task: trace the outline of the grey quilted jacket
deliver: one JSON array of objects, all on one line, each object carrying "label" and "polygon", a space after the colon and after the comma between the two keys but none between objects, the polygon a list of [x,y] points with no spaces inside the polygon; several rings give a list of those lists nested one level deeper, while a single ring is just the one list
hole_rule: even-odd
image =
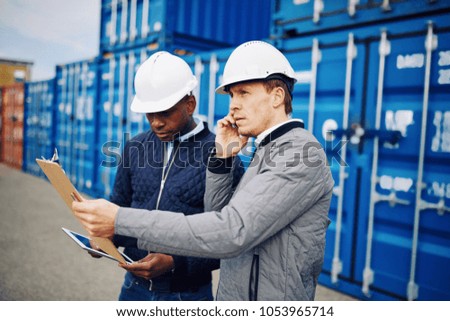
[{"label": "grey quilted jacket", "polygon": [[236,189],[232,191],[232,164],[231,160],[210,159],[205,196],[206,213],[187,216],[177,213],[154,211],[149,216],[145,210],[120,208],[115,223],[116,233],[138,238],[138,248],[178,255],[221,258],[220,278],[217,300],[313,300],[318,277],[323,264],[326,231],[329,224],[328,213],[334,182],[323,150],[315,138],[297,122],[290,122],[278,128],[261,142],[248,169]]}]

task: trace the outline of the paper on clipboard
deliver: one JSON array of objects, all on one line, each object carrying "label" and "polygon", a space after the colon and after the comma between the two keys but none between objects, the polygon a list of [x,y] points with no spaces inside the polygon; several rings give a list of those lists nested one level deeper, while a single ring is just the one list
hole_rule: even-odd
[{"label": "paper on clipboard", "polygon": [[[60,196],[68,206],[71,211],[72,209],[72,203],[74,200],[81,201],[82,199],[80,195],[67,176],[60,165],[54,161],[41,159],[36,159],[36,161],[47,177]],[[112,242],[112,241],[106,238],[93,237],[94,242],[104,251],[115,258],[122,263],[126,263]]]}]

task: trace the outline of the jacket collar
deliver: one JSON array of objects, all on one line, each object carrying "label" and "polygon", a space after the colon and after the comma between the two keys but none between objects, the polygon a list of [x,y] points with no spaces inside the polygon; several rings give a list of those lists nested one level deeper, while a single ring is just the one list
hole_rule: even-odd
[{"label": "jacket collar", "polygon": [[300,120],[296,120],[294,121],[290,121],[280,126],[275,129],[262,139],[258,146],[262,147],[266,145],[272,141],[282,136],[288,132],[295,128],[304,128],[304,123]]}]

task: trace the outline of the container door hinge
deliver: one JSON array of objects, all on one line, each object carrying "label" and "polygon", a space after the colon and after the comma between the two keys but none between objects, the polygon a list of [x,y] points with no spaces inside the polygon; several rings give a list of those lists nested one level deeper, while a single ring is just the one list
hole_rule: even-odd
[{"label": "container door hinge", "polygon": [[332,262],[332,269],[331,273],[332,277],[331,276],[332,282],[333,283],[337,283],[338,281],[338,275],[342,272],[343,268],[343,265],[342,260],[341,260],[338,258],[334,258]]},{"label": "container door hinge", "polygon": [[418,298],[418,294],[419,288],[417,284],[412,281],[410,281],[409,283],[408,281],[407,292],[407,296],[409,301],[410,301],[414,300]]},{"label": "container door hinge", "polygon": [[353,17],[356,13],[356,7],[358,3],[359,5],[359,0],[349,0],[348,3],[348,13],[350,17]]},{"label": "container door hinge", "polygon": [[392,9],[390,5],[390,1],[388,0],[383,0],[383,2],[381,6],[382,11],[387,12],[391,11]]},{"label": "container door hinge", "polygon": [[362,290],[364,294],[368,297],[370,296],[369,286],[373,283],[374,279],[374,274],[373,270],[368,267],[366,267],[363,272],[363,288]]},{"label": "container door hinge", "polygon": [[318,23],[320,19],[320,14],[323,12],[324,8],[324,4],[323,0],[315,0],[314,2],[314,6],[313,21],[314,23]]},{"label": "container door hinge", "polygon": [[385,201],[388,202],[391,207],[393,207],[397,204],[406,205],[410,205],[410,201],[406,200],[400,199],[396,196],[396,192],[394,191],[390,191],[392,192],[388,195],[385,195],[375,192],[374,197],[374,202],[376,203],[381,201]]},{"label": "container door hinge", "polygon": [[441,198],[439,202],[435,203],[428,202],[422,199],[421,198],[420,205],[420,210],[422,211],[428,209],[434,209],[437,211],[438,215],[442,216],[446,213],[444,212],[450,212],[450,208],[445,206],[445,203],[444,198]]}]

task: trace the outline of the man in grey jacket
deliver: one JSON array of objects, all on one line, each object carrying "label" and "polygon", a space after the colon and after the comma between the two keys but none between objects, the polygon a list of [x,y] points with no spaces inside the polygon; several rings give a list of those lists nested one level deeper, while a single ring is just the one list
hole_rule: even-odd
[{"label": "man in grey jacket", "polygon": [[[295,80],[294,71],[285,56],[270,44],[260,41],[252,41],[241,45],[234,50],[226,63],[221,86],[215,91],[231,95],[230,113],[217,123],[216,150],[209,159],[205,197],[205,213],[187,216],[180,213],[153,211],[148,216],[148,211],[118,207],[104,200],[73,202],[73,211],[92,236],[110,237],[115,233],[138,238],[137,246],[142,249],[177,255],[217,258],[221,259],[219,286],[217,300],[313,300],[318,277],[321,271],[324,256],[325,236],[329,222],[328,213],[334,182],[323,150],[312,134],[305,130],[301,121],[288,118],[292,111],[292,93]],[[249,137],[255,137],[256,150],[248,169],[236,189],[232,190],[232,173],[233,159],[246,144]]]}]

